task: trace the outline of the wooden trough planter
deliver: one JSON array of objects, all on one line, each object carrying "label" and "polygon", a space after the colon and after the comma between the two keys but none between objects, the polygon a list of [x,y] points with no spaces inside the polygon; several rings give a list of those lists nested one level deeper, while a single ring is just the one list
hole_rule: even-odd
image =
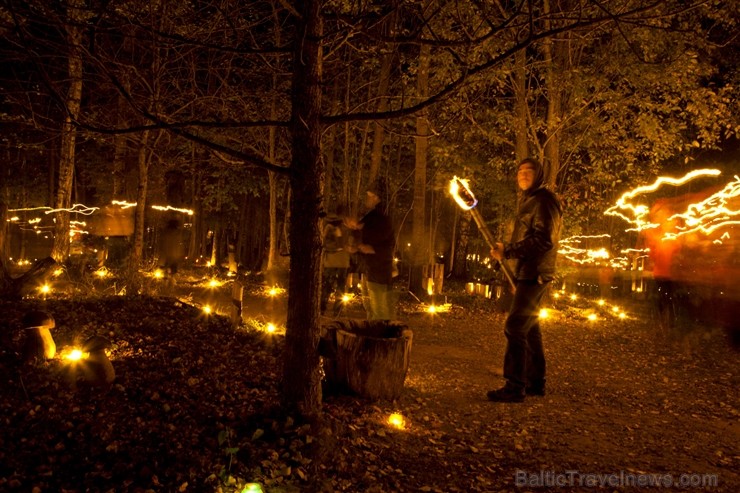
[{"label": "wooden trough planter", "polygon": [[320,352],[324,359],[323,367],[328,391],[350,392],[373,399],[385,399],[392,400],[398,398],[402,391],[409,364],[413,333],[404,323],[396,321],[373,321],[353,319],[344,319],[334,321],[322,327],[322,334]]}]

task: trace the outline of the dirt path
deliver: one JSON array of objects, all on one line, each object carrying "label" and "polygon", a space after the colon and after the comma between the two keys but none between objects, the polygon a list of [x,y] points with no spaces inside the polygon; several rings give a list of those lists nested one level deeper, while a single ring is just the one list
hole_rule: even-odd
[{"label": "dirt path", "polygon": [[[562,304],[555,317],[542,323],[548,364],[548,385],[546,397],[531,397],[521,404],[488,403],[485,392],[503,384],[501,365],[506,342],[503,333],[504,314],[495,311],[489,301],[459,297],[450,312],[430,315],[408,301],[400,305],[399,316],[415,331],[406,392],[397,403],[370,403],[347,397],[327,397],[328,416],[335,415],[336,455],[323,470],[335,491],[385,491],[390,483],[392,491],[513,491],[516,486],[563,486],[568,491],[589,491],[600,485],[610,490],[661,490],[708,484],[708,491],[740,492],[740,433],[738,429],[740,374],[740,354],[729,347],[722,332],[701,327],[672,338],[657,335],[653,322],[633,314],[624,321],[610,316],[590,323],[579,310]],[[243,316],[285,324],[286,296],[268,300],[263,296],[246,296]],[[408,422],[405,431],[390,430],[384,421],[391,412],[401,412]],[[349,305],[342,316],[364,318],[364,312],[358,300]],[[346,425],[348,412],[356,415],[356,425]],[[357,483],[358,468],[365,471],[364,481]],[[357,436],[361,428],[369,428],[369,434]],[[642,481],[663,486],[637,486]]]},{"label": "dirt path", "polygon": [[[379,408],[381,412],[400,411],[410,423],[406,431],[368,438],[364,444],[381,463],[392,466],[398,491],[513,491],[517,478],[532,487],[547,485],[568,485],[567,491],[591,491],[588,481],[603,482],[612,491],[623,485],[638,485],[637,481],[690,481],[717,481],[718,486],[707,490],[732,492],[740,490],[740,434],[738,430],[738,353],[727,347],[722,333],[701,331],[674,340],[656,337],[649,324],[638,320],[591,322],[564,314],[542,325],[548,363],[548,394],[544,397],[531,397],[521,404],[489,403],[485,398],[486,391],[502,385],[501,366],[505,344],[502,314],[493,314],[490,307],[468,308],[437,315],[407,312],[405,316],[415,335],[406,393],[397,404]],[[374,476],[385,476],[383,466],[378,466],[364,486],[371,492]]]}]

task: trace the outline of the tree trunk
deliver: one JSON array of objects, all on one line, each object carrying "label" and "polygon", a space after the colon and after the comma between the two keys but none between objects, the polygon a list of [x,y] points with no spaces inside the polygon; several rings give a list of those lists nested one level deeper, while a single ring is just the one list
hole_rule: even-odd
[{"label": "tree trunk", "polygon": [[132,271],[137,271],[143,258],[144,242],[145,220],[145,214],[147,203],[149,156],[150,154],[148,146],[150,131],[146,130],[142,132],[139,144],[138,157],[138,176],[137,203],[135,211],[133,247],[129,259],[129,266]]},{"label": "tree trunk", "polygon": [[0,283],[5,282],[9,275],[7,270],[6,261],[6,243],[8,227],[7,214],[8,216],[8,208],[6,204],[0,201]]},{"label": "tree trunk", "polygon": [[[349,121],[345,121],[344,126],[343,157],[344,171],[342,181],[342,190],[341,195],[348,209],[347,213],[354,215],[356,212],[350,193],[350,180],[352,168],[350,162],[350,144],[351,140],[350,131],[351,127]],[[347,112],[350,110],[350,97],[352,84],[351,83],[350,71],[347,71],[346,87],[344,101],[344,111]]]},{"label": "tree trunk", "polygon": [[194,212],[188,251],[188,258],[195,263],[203,253],[202,243],[204,224],[202,210],[203,210],[201,196],[202,176],[202,172],[197,169],[193,169],[192,176],[193,183],[192,188],[192,193],[191,206]]},{"label": "tree trunk", "polygon": [[266,270],[271,273],[276,267],[276,259],[278,254],[279,240],[278,232],[279,232],[277,217],[277,180],[278,178],[274,172],[268,170],[269,196],[269,242],[267,263]]},{"label": "tree trunk", "polygon": [[[377,93],[378,103],[377,112],[385,112],[388,108],[388,95],[389,91],[391,70],[394,53],[393,49],[389,49],[383,55],[381,62],[381,68]],[[378,176],[383,154],[383,147],[385,139],[385,129],[380,121],[374,122],[373,144],[371,154],[371,162],[369,171],[368,182],[372,182]],[[396,15],[390,15],[385,27],[387,31],[386,35],[393,36],[395,19]]]},{"label": "tree trunk", "polygon": [[515,140],[515,153],[517,162],[521,162],[525,158],[529,156],[528,133],[528,115],[527,88],[526,79],[527,75],[526,68],[526,54],[525,50],[519,50],[515,56],[515,69],[512,79],[514,88],[515,102],[515,120],[514,124]]},{"label": "tree trunk", "polygon": [[320,0],[306,0],[296,4],[301,14],[296,20],[294,63],[291,98],[292,109],[291,122],[292,145],[291,180],[290,262],[289,295],[284,361],[283,388],[283,404],[304,416],[315,417],[321,411],[321,391],[320,360],[318,351],[321,244],[319,221],[324,175],[324,167],[320,145],[322,130],[321,121],[321,48],[322,28]]},{"label": "tree trunk", "polygon": [[[544,149],[544,159],[545,183],[551,187],[555,186],[557,174],[560,166],[559,149],[561,114],[561,104],[562,94],[558,78],[559,67],[556,52],[562,48],[553,43],[558,40],[558,36],[547,38],[544,43],[544,50],[546,70],[545,74],[548,102],[546,121],[546,139]],[[544,5],[546,14],[550,14],[550,1],[546,0]]]},{"label": "tree trunk", "polygon": [[68,15],[72,22],[67,24],[67,39],[70,51],[68,55],[68,72],[70,83],[65,103],[67,112],[61,131],[61,143],[58,178],[58,185],[56,193],[55,208],[60,210],[55,215],[54,239],[51,256],[58,262],[64,261],[69,255],[70,214],[68,210],[71,204],[72,186],[73,182],[75,158],[76,130],[72,121],[79,116],[82,93],[82,86],[83,64],[80,52],[83,34],[79,22],[84,4],[83,0],[69,0]]},{"label": "tree trunk", "polygon": [[[335,150],[337,129],[337,125],[333,125],[328,130],[326,139],[323,146],[326,164],[325,187],[323,197],[323,209],[326,211],[336,211],[342,200],[333,200],[333,196],[332,192],[335,157]],[[339,112],[339,84],[336,84],[333,98],[332,99],[332,114]]]},{"label": "tree trunk", "polygon": [[[277,211],[277,175],[273,172],[268,170],[269,196],[269,247],[266,271],[271,275],[276,266],[279,239],[278,234]],[[272,86],[270,108],[270,120],[277,120],[278,90],[278,74],[274,73],[272,79]],[[277,146],[276,127],[269,127],[268,158],[270,163],[274,164],[276,161],[276,150]],[[278,16],[275,10],[277,5],[273,4],[273,15],[275,22],[274,30],[276,47],[282,45],[280,23]]]},{"label": "tree trunk", "polygon": [[[116,200],[124,200],[128,198],[126,195],[127,191],[125,186],[126,166],[128,155],[128,134],[117,134],[113,136],[114,152],[113,158],[112,189],[112,198]],[[127,105],[124,97],[119,94],[117,98],[117,105],[118,127],[123,129],[128,127],[129,123],[124,117]],[[127,78],[124,76],[122,83],[128,92],[129,90]]]},{"label": "tree trunk", "polygon": [[[427,174],[429,129],[428,112],[424,109],[416,119],[417,136],[415,138],[415,152],[414,191],[412,225],[411,270],[409,290],[418,296],[425,294],[423,274],[424,267],[430,263],[430,252],[429,237],[426,233],[426,188]],[[417,84],[417,95],[421,100],[428,95],[428,81],[431,53],[430,45],[422,45],[419,57],[419,64]]]},{"label": "tree trunk", "polygon": [[457,234],[457,242],[455,260],[452,268],[453,276],[458,279],[464,279],[467,275],[467,259],[470,230],[470,213],[463,213],[458,211]]},{"label": "tree trunk", "polygon": [[219,216],[215,222],[213,229],[212,243],[209,262],[212,267],[217,268],[220,266],[221,261],[220,248],[222,242],[223,232],[222,220]]}]

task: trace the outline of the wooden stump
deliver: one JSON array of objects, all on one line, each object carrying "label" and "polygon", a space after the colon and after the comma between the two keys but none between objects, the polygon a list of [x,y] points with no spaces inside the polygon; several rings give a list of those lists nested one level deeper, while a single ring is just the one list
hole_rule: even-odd
[{"label": "wooden stump", "polygon": [[327,384],[331,390],[349,391],[373,399],[397,399],[402,392],[408,368],[413,334],[404,323],[347,319],[335,321],[322,328],[322,339],[321,352],[324,357],[324,368]]},{"label": "wooden stump", "polygon": [[434,263],[436,264],[428,264],[423,266],[422,279],[423,277],[423,287],[429,296],[441,294],[443,286],[444,276],[444,264]]},{"label": "wooden stump", "polygon": [[238,281],[234,281],[232,286],[231,295],[230,320],[233,327],[237,327],[242,323],[243,296],[244,286]]}]

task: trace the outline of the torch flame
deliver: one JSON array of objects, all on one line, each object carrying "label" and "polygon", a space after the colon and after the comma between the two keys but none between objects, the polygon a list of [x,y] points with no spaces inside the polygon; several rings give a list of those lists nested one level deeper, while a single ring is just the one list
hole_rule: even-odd
[{"label": "torch flame", "polygon": [[463,210],[469,210],[475,207],[478,202],[468,185],[468,180],[459,178],[454,176],[450,183],[449,191],[454,199]]}]

